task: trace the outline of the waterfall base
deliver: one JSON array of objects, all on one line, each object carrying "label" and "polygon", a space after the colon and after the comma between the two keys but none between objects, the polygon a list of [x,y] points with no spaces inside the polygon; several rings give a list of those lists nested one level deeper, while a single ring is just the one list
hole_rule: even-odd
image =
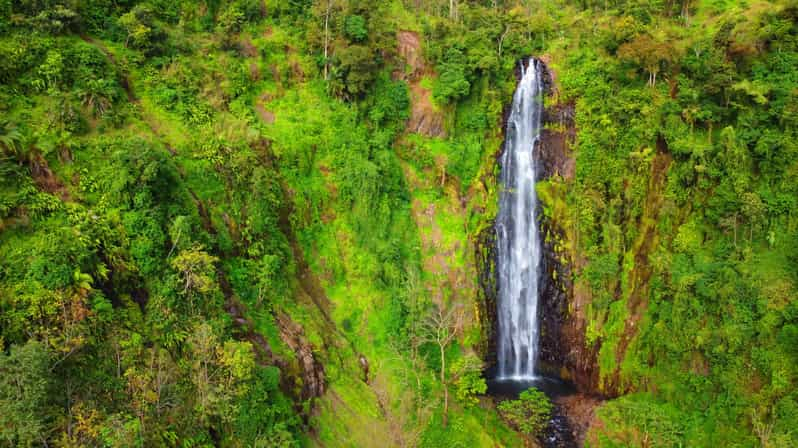
[{"label": "waterfall base", "polygon": [[576,391],[575,387],[570,383],[555,377],[547,376],[535,376],[537,377],[520,379],[508,378],[498,378],[487,380],[488,389],[487,394],[499,399],[517,399],[521,392],[533,387],[545,393],[553,401],[561,397],[573,395]]},{"label": "waterfall base", "polygon": [[517,380],[511,379],[493,379],[487,381],[488,387],[487,393],[499,400],[517,399],[522,392],[532,387],[544,392],[555,405],[551,418],[545,432],[538,440],[543,448],[577,448],[577,443],[573,429],[564,409],[558,402],[577,393],[573,384],[555,377],[541,375],[530,378]]}]

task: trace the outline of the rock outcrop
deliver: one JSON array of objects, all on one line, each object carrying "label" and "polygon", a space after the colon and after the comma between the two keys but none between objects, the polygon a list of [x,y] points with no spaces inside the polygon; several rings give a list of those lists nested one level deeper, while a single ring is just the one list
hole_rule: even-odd
[{"label": "rock outcrop", "polygon": [[312,347],[305,337],[303,327],[296,323],[285,313],[277,313],[275,317],[280,331],[280,337],[291,349],[294,353],[297,361],[301,370],[300,377],[302,380],[300,396],[302,400],[306,400],[321,396],[325,390],[325,378],[324,367],[314,354]]},{"label": "rock outcrop", "polygon": [[[598,345],[588,345],[585,339],[585,310],[574,287],[573,270],[576,260],[574,254],[569,251],[568,234],[556,215],[550,216],[538,212],[543,249],[543,269],[540,296],[541,335],[540,340],[540,361],[543,368],[560,377],[572,381],[581,393],[598,394],[599,371],[597,361]],[[544,127],[536,151],[540,169],[538,180],[566,184],[573,180],[575,169],[575,160],[571,147],[577,137],[574,118],[575,107],[573,102],[560,103],[557,87],[555,83],[556,76],[546,64],[548,60],[543,56],[542,60],[546,71],[546,104],[542,118]],[[543,203],[546,199],[541,199],[541,208],[552,205]]]}]

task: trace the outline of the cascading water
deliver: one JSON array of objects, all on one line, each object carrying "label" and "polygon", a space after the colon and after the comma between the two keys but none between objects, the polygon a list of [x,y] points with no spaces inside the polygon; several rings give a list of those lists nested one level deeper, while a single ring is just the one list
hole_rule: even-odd
[{"label": "cascading water", "polygon": [[501,171],[502,189],[496,226],[498,243],[498,333],[498,380],[531,380],[535,378],[535,367],[538,349],[538,281],[541,250],[536,218],[537,199],[535,190],[536,164],[534,148],[540,137],[542,102],[541,68],[537,60],[529,59],[527,67],[521,64],[522,78],[514,95],[511,112],[507,122],[506,138]]}]

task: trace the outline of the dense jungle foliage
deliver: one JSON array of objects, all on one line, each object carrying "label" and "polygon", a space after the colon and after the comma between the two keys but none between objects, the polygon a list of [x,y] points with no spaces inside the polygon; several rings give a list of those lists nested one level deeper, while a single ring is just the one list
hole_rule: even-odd
[{"label": "dense jungle foliage", "polygon": [[543,56],[554,78],[547,104],[574,106],[576,138],[569,145],[576,169],[538,184],[546,218],[563,230],[556,245],[573,271],[572,315],[585,323],[583,352],[596,351],[597,388],[588,392],[601,398],[584,442],[590,446],[797,446],[798,438],[798,3],[794,0],[388,0],[0,0],[0,446],[237,447],[350,446],[521,446],[534,443],[553,407],[537,390],[497,406],[485,395],[486,313],[476,274],[475,237],[491,226],[497,210],[496,158],[503,140],[502,115],[512,97],[518,60]]}]

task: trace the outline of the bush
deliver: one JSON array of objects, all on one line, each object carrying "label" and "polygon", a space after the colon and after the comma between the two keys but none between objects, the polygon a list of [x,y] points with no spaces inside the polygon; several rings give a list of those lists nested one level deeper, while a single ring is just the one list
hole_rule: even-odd
[{"label": "bush", "polygon": [[453,47],[448,50],[445,57],[445,61],[438,66],[440,74],[433,87],[433,95],[436,101],[445,104],[467,96],[470,91],[470,83],[467,78],[466,73],[466,56],[458,49]]},{"label": "bush", "polygon": [[343,82],[343,88],[349,95],[340,92],[340,96],[349,97],[349,98],[361,96],[366,92],[376,77],[377,71],[379,68],[377,57],[368,46],[362,45],[351,45],[338,52],[337,56],[339,63],[335,76],[340,77]]},{"label": "bush", "polygon": [[346,18],[345,23],[345,33],[352,41],[359,42],[365,40],[368,35],[368,31],[366,25],[366,21],[361,15],[354,15]]},{"label": "bush", "polygon": [[517,430],[527,435],[534,436],[540,435],[547,425],[549,421],[553,407],[547,396],[542,392],[534,388],[530,388],[520,394],[519,399],[515,400],[507,400],[502,402],[498,405],[498,409],[503,418],[512,426]]}]

